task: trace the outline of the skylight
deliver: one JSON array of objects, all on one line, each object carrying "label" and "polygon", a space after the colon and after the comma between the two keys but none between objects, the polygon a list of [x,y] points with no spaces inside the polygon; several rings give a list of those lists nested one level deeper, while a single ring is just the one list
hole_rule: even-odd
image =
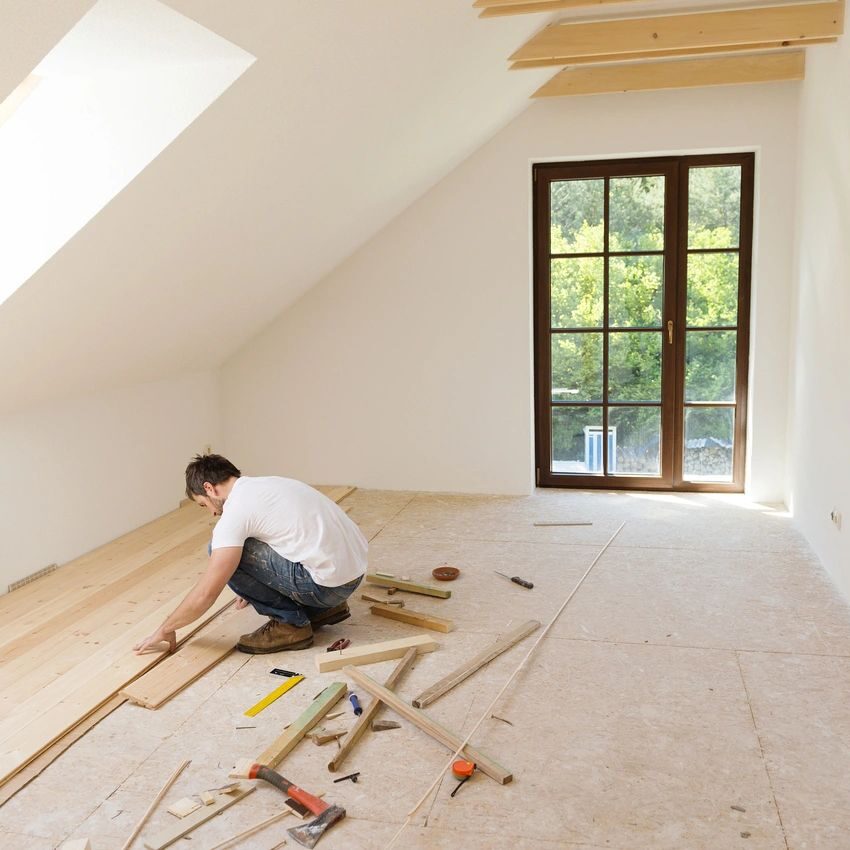
[{"label": "skylight", "polygon": [[256,60],[250,54],[156,0],[99,0],[0,106],[0,303],[7,299],[233,83]]}]

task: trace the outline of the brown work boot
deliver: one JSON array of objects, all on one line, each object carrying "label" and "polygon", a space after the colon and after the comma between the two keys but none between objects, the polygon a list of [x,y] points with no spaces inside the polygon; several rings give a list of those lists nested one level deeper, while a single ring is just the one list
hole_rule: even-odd
[{"label": "brown work boot", "polygon": [[326,625],[337,623],[350,617],[350,611],[347,601],[336,606],[322,611],[318,614],[310,617],[310,622],[313,629],[316,629]]},{"label": "brown work boot", "polygon": [[254,654],[264,654],[287,650],[296,650],[306,648],[313,644],[313,634],[311,625],[299,627],[270,618],[268,622],[250,634],[241,636],[237,645],[237,649],[245,653]]}]

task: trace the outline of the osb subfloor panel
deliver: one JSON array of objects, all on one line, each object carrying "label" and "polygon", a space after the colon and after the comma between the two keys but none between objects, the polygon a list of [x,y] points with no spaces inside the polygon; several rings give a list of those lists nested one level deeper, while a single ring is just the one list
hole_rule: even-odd
[{"label": "osb subfloor panel", "polygon": [[[442,648],[419,659],[397,689],[408,700],[505,631],[532,617],[546,623],[620,521],[627,524],[494,713],[513,725],[488,717],[472,743],[513,771],[515,782],[503,787],[478,774],[450,799],[456,781],[447,776],[396,845],[402,848],[588,848],[676,850],[847,850],[850,842],[850,613],[782,511],[728,497],[539,492],[527,499],[357,491],[345,503],[371,540],[371,568],[428,582],[432,568],[446,562],[462,568],[448,601],[400,593],[408,607],[456,620],[457,631],[435,635]],[[235,759],[256,756],[329,682],[345,680],[341,674],[316,675],[312,657],[342,635],[356,645],[419,632],[414,627],[370,616],[357,591],[351,620],[322,630],[311,650],[257,657],[234,654],[156,713],[126,704],[106,719],[0,810],[0,846],[45,850],[70,837],[90,836],[94,850],[118,848],[165,779],[185,757],[193,760],[153,817],[143,836],[177,821],[165,811],[167,802],[222,784]],[[348,816],[320,842],[322,850],[384,848],[447,758],[448,751],[403,720],[401,729],[365,735],[342,771],[360,771],[360,782],[334,784],[326,766],[336,746],[303,742],[280,766],[285,776],[345,807]],[[428,708],[435,719],[460,733],[470,729],[530,645],[531,637]],[[264,787],[174,846],[204,850],[281,809],[278,791]],[[241,713],[281,681],[268,673],[275,666],[304,672],[308,679],[252,720]],[[239,847],[269,850],[285,838],[292,816],[245,840]],[[534,521],[592,520],[591,528],[535,528]],[[534,580],[531,592],[492,574],[494,569]],[[336,729],[354,722],[347,702],[345,715],[325,724]],[[382,680],[396,662],[363,668]]]}]

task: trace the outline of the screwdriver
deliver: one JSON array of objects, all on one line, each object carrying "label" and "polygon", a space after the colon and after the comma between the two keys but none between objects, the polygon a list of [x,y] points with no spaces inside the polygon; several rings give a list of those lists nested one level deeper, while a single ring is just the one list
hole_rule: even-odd
[{"label": "screwdriver", "polygon": [[493,572],[510,580],[510,581],[515,583],[528,589],[533,589],[534,586],[533,583],[516,576],[511,577],[504,573],[497,571]]}]

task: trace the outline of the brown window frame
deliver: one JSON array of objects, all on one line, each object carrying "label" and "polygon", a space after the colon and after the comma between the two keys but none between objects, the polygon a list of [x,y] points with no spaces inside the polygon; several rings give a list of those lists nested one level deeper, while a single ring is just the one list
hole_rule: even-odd
[{"label": "brown window frame", "polygon": [[[746,457],[755,156],[754,152],[730,153],[533,164],[532,171],[533,209],[533,257],[535,440],[536,484],[542,487],[593,489],[736,493],[744,492]],[[663,346],[661,414],[661,477],[556,473],[551,471],[551,429],[553,403],[551,399],[551,341],[549,223],[550,184],[563,179],[606,179],[605,220],[609,219],[607,183],[611,177],[637,176],[662,173],[665,177],[665,298],[662,325],[671,317],[675,323],[674,344]],[[741,167],[741,214],[738,253],[739,263],[735,402],[707,404],[711,407],[732,407],[735,411],[732,482],[695,481],[686,479],[683,472],[685,408],[699,404],[685,402],[686,286],[688,250],[688,170],[692,167],[736,165]],[[603,375],[608,373],[608,342],[611,329],[608,323],[608,265],[606,261],[603,326]],[[609,404],[605,385],[602,402],[583,405],[603,408],[603,435],[607,424]],[[604,469],[607,469],[608,440],[602,439]],[[609,256],[606,225],[605,256]]]}]

